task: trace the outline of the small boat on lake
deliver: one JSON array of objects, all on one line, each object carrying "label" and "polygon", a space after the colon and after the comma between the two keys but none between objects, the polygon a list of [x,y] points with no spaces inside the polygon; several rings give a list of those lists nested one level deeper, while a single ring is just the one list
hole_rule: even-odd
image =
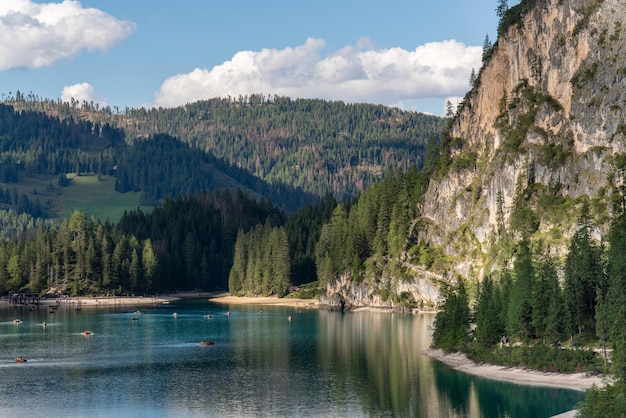
[{"label": "small boat on lake", "polygon": [[16,358],[16,362],[19,363],[24,363],[28,361],[22,356],[19,356]]},{"label": "small boat on lake", "polygon": [[204,346],[213,345],[216,343],[213,341],[207,340],[209,341],[200,341],[200,345]]},{"label": "small boat on lake", "polygon": [[81,334],[84,336],[88,336],[93,334],[92,331],[88,330],[84,330]]}]

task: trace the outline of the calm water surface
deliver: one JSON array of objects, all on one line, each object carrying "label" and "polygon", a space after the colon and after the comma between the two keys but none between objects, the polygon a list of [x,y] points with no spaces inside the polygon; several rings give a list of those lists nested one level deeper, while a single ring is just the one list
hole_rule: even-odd
[{"label": "calm water surface", "polygon": [[[138,307],[140,315],[133,314],[134,308],[61,308],[52,315],[45,306],[34,310],[12,307],[0,312],[0,416],[15,417],[275,417],[380,417],[547,417],[571,409],[583,396],[582,392],[504,384],[459,373],[420,354],[430,345],[433,316],[371,313],[336,313],[264,306],[225,306],[202,301],[183,301],[155,308]],[[199,340],[214,340],[213,346],[200,346]],[[14,361],[21,354],[29,361],[21,365]],[[85,328],[94,332],[88,338],[80,334]],[[24,321],[14,325],[14,318]]]}]

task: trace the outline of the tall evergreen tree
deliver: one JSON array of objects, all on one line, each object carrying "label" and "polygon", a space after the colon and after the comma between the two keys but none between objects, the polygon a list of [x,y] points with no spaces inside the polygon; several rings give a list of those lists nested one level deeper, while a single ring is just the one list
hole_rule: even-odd
[{"label": "tall evergreen tree", "polygon": [[532,337],[532,305],[531,298],[533,285],[535,277],[532,254],[530,243],[526,240],[522,240],[517,247],[517,252],[514,264],[514,277],[508,303],[507,331],[511,334],[526,339]]},{"label": "tall evergreen tree", "polygon": [[469,301],[465,285],[462,279],[459,279],[458,285],[448,287],[445,292],[445,300],[440,311],[436,314],[432,343],[434,347],[446,350],[456,351],[460,349],[469,341],[470,321],[470,314]]},{"label": "tall evergreen tree", "polygon": [[564,291],[565,301],[568,311],[569,326],[571,334],[584,332],[591,336],[595,336],[596,292],[599,278],[603,273],[601,266],[601,259],[599,248],[592,240],[588,205],[586,202],[582,208],[579,224],[580,228],[572,238],[564,269],[565,282]]},{"label": "tall evergreen tree", "polygon": [[499,314],[501,307],[499,306],[494,283],[491,277],[487,275],[480,284],[475,310],[476,326],[476,339],[479,344],[486,348],[492,347],[500,339],[504,332],[504,325],[500,318]]}]

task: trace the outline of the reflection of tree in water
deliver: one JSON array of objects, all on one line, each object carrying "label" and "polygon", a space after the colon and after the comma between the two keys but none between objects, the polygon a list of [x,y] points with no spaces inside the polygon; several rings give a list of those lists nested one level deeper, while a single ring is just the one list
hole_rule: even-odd
[{"label": "reflection of tree in water", "polygon": [[[318,349],[321,363],[328,378],[331,396],[340,397],[344,400],[357,395],[366,415],[376,415],[421,416],[419,412],[424,406],[419,404],[422,397],[420,386],[421,375],[418,371],[422,367],[419,363],[423,360],[418,353],[428,348],[430,341],[430,333],[426,327],[432,322],[432,316],[420,316],[364,312],[344,314],[320,312],[320,325]],[[349,393],[351,388],[360,388],[360,392],[356,394]],[[358,379],[356,383],[346,379]]]},{"label": "reflection of tree in water", "polygon": [[344,313],[320,312],[317,348],[324,383],[331,403],[362,408],[362,414],[370,416],[463,417],[471,416],[490,417],[505,417],[552,416],[570,409],[584,396],[584,392],[516,385],[484,379],[454,371],[448,367],[419,354],[430,346],[432,316],[422,315],[383,314],[374,312]]},{"label": "reflection of tree in water", "polygon": [[487,418],[518,417],[546,417],[556,415],[571,409],[584,398],[584,392],[554,388],[546,388],[522,385],[518,385],[481,378],[463,373],[459,373],[440,363],[435,363],[434,368],[435,381],[438,391],[446,396],[451,408],[461,415],[478,416]]}]

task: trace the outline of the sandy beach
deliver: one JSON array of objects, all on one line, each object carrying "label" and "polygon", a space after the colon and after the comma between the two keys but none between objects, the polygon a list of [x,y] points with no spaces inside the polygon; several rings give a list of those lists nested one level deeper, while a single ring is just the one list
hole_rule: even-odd
[{"label": "sandy beach", "polygon": [[[47,298],[42,298],[38,301],[40,306],[46,306],[55,305],[61,307],[69,307],[120,306],[151,306],[165,304],[178,300],[185,299],[204,299],[211,302],[227,304],[240,304],[288,306],[303,308],[318,308],[318,299],[312,299],[283,298],[273,297],[236,297],[224,292],[176,292],[176,293],[148,296],[101,296],[79,297]],[[9,304],[8,300],[3,300],[3,304]]]},{"label": "sandy beach", "polygon": [[601,376],[590,376],[585,373],[555,373],[536,371],[527,369],[506,367],[487,364],[478,364],[469,359],[463,353],[447,353],[442,350],[434,349],[430,349],[422,353],[430,357],[446,364],[455,370],[486,378],[520,384],[539,386],[564,388],[569,389],[583,391],[595,385],[602,388],[604,382]]},{"label": "sandy beach", "polygon": [[285,306],[302,308],[315,309],[319,307],[319,301],[315,299],[279,298],[274,296],[266,297],[244,297],[232,296],[227,293],[223,293],[209,298],[208,300],[211,302],[227,304],[241,304],[262,305]]},{"label": "sandy beach", "polygon": [[113,305],[124,306],[142,306],[164,304],[176,299],[175,298],[160,296],[159,297],[153,296],[144,297],[130,296],[119,296],[117,297],[73,297],[53,299],[41,299],[39,304],[42,306],[47,306],[54,305],[62,307],[68,306],[77,307],[109,306]]}]

